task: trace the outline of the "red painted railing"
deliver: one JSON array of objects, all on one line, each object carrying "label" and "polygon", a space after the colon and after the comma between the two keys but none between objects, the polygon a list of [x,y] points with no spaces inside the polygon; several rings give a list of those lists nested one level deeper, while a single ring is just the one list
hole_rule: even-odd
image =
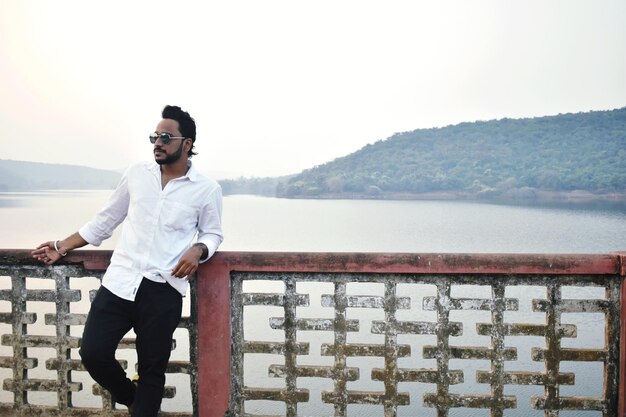
[{"label": "red painted railing", "polygon": [[[555,275],[612,275],[621,282],[626,272],[626,253],[602,254],[553,255],[539,254],[355,254],[331,253],[217,253],[207,264],[198,269],[198,321],[199,415],[203,417],[222,417],[229,406],[231,361],[231,298],[230,291],[231,273],[236,271],[269,272],[371,273],[388,274],[484,274],[485,278],[493,280],[494,275]],[[619,417],[625,417],[624,389],[626,385],[626,345],[621,342],[621,356],[619,368]],[[626,303],[622,302],[621,327],[622,341],[626,328]],[[626,286],[622,285],[622,300],[626,300]]]},{"label": "red painted railing", "polygon": [[[231,286],[233,273],[243,272],[262,273],[315,273],[386,274],[441,275],[446,276],[471,275],[487,284],[493,283],[499,276],[548,276],[558,280],[560,276],[585,276],[614,279],[621,291],[621,317],[619,329],[620,334],[618,416],[625,417],[626,359],[626,301],[626,286],[622,284],[626,273],[626,253],[554,255],[546,254],[365,254],[343,253],[253,253],[223,252],[217,254],[198,270],[196,298],[197,296],[198,384],[197,391],[198,415],[202,417],[222,417],[231,405],[231,372],[233,365],[231,350],[232,343],[231,330],[232,311]],[[111,252],[107,251],[76,251],[64,258],[62,265],[79,265],[85,270],[102,271],[107,267]],[[34,263],[26,250],[0,250],[0,269],[7,270],[14,268],[46,268]],[[112,410],[109,415],[122,415]],[[65,415],[76,415],[68,410]]]}]

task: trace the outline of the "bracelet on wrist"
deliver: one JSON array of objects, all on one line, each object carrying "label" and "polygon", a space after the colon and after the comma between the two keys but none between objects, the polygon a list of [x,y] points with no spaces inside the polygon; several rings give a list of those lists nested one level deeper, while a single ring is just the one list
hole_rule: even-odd
[{"label": "bracelet on wrist", "polygon": [[60,256],[65,257],[67,255],[67,251],[63,253],[59,250],[58,243],[60,241],[56,240],[54,242],[54,248]]},{"label": "bracelet on wrist", "polygon": [[208,255],[208,249],[206,245],[201,243],[197,243],[193,245],[201,250],[201,254],[200,258],[201,260],[206,258]]}]

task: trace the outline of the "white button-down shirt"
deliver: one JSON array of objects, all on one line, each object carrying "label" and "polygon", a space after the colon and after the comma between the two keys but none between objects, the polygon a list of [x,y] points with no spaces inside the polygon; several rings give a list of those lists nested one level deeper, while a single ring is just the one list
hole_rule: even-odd
[{"label": "white button-down shirt", "polygon": [[198,172],[191,164],[186,175],[171,180],[162,189],[160,166],[153,161],[134,165],[127,170],[106,206],[88,223],[79,230],[79,234],[90,244],[97,246],[110,237],[117,226],[123,222],[122,232],[101,285],[122,298],[133,301],[143,276],[157,282],[167,282],[184,296],[188,288],[188,280],[171,276],[172,269],[197,236],[197,242],[205,244],[208,249],[208,256],[201,263],[210,258],[215,252],[223,239],[221,224],[222,194],[219,184]]}]

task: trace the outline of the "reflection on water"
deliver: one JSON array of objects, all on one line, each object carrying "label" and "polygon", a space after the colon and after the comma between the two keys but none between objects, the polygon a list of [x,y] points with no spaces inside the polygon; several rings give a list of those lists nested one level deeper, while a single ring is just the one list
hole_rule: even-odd
[{"label": "reflection on water", "polygon": [[29,203],[28,199],[17,197],[10,197],[0,196],[0,209],[5,208],[10,208],[23,207],[29,204]]},{"label": "reflection on water", "polygon": [[94,194],[92,190],[45,190],[43,191],[13,192],[0,192],[0,209],[5,208],[26,207],[38,205],[49,198],[65,198],[86,197]]},{"label": "reflection on water", "polygon": [[613,212],[622,213],[626,213],[626,201],[600,200],[581,200],[553,201],[514,200],[510,201],[484,201],[482,203],[509,206],[513,206],[548,209],[571,210],[598,211],[609,213]]}]

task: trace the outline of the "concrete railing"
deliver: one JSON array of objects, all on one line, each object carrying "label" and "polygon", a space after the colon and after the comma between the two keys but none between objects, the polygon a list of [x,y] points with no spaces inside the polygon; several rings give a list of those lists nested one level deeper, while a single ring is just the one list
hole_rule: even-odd
[{"label": "concrete railing", "polygon": [[[0,378],[2,382],[0,393],[0,416],[129,416],[125,406],[116,407],[107,391],[95,384],[81,364],[78,354],[82,332],[89,307],[111,255],[111,251],[76,251],[68,255],[61,264],[48,267],[34,261],[26,250],[0,250]],[[165,398],[162,416],[173,417],[191,416],[197,413],[197,337],[195,284],[185,306],[186,313],[174,335],[174,349],[167,371]],[[130,376],[135,373],[134,336],[132,332],[120,342],[118,358]]]},{"label": "concrete railing", "polygon": [[[191,292],[188,315],[181,324],[182,337],[175,334],[178,348],[186,351],[182,359],[173,360],[168,371],[169,399],[164,401],[162,416],[198,415],[204,417],[271,415],[300,416],[324,415],[447,416],[450,412],[497,416],[517,410],[543,410],[544,416],[558,416],[560,411],[587,410],[585,415],[624,416],[625,352],[623,342],[624,255],[524,255],[229,253],[219,253],[199,269],[196,284]],[[103,251],[75,251],[60,265],[46,268],[33,262],[26,251],[4,250],[0,252],[0,321],[3,324],[0,368],[4,368],[0,407],[1,415],[126,416],[126,409],[116,410],[107,396],[87,376],[76,356],[88,303],[74,309],[95,289],[111,253]],[[36,313],[47,304],[55,306],[41,319]],[[133,347],[131,337],[120,347]],[[48,391],[47,400],[37,396]]]}]

